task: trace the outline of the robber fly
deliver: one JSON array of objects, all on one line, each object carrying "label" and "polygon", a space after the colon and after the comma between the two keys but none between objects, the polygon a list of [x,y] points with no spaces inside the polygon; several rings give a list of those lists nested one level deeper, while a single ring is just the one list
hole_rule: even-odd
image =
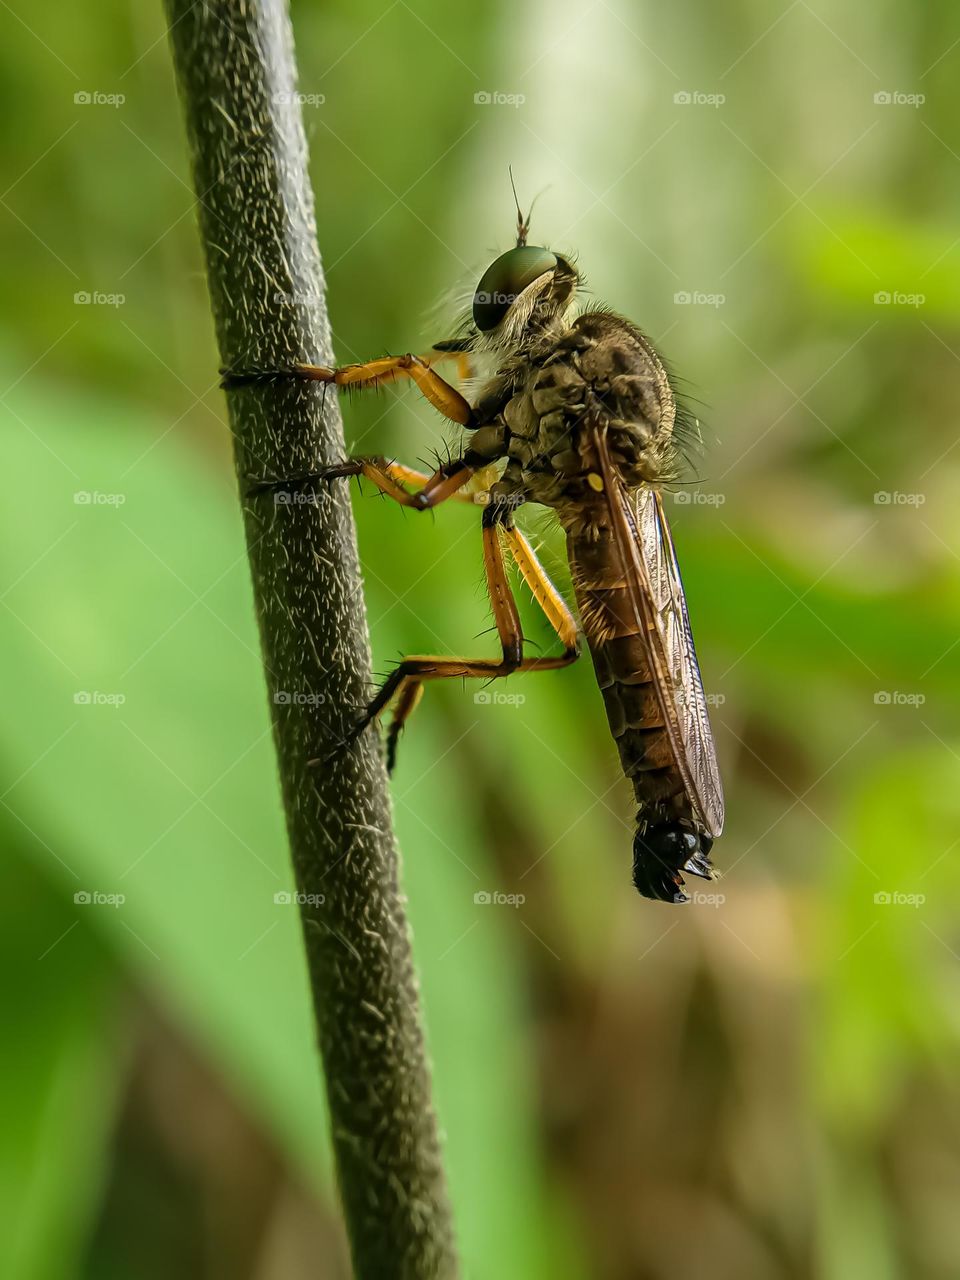
[{"label": "robber fly", "polygon": [[[634,789],[638,807],[632,878],[641,895],[668,902],[685,902],[683,871],[711,879],[710,850],[724,823],[722,790],[679,569],[659,487],[677,477],[678,439],[684,423],[665,365],[638,327],[603,307],[577,315],[575,301],[581,276],[569,258],[527,243],[529,224],[517,205],[517,245],[491,263],[477,286],[462,337],[439,343],[426,356],[390,356],[336,368],[301,366],[273,373],[227,373],[225,385],[290,375],[359,390],[409,378],[437,410],[470,433],[461,452],[429,476],[382,457],[352,458],[304,480],[362,475],[402,505],[425,511],[448,499],[482,501],[482,541],[486,578],[502,652],[499,658],[410,656],[399,664],[367,709],[364,726],[392,705],[394,715],[387,737],[388,764],[393,765],[399,735],[427,681],[455,677],[488,678],[563,667],[578,658],[580,627],[513,518],[519,505],[533,501],[553,509],[565,532],[577,606],[623,768]],[[513,559],[564,648],[558,656],[525,657],[519,615],[506,570],[505,555]],[[476,362],[487,369],[470,401],[440,376],[433,365],[449,357]]]}]

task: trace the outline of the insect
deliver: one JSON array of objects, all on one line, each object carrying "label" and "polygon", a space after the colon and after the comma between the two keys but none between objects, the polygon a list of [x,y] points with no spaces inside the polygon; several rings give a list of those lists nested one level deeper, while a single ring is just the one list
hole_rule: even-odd
[{"label": "insect", "polygon": [[[462,451],[430,476],[381,457],[353,457],[303,481],[362,475],[402,505],[426,511],[449,499],[475,501],[481,494],[483,561],[501,652],[497,659],[414,655],[402,661],[380,689],[364,716],[364,727],[392,706],[393,718],[387,734],[388,765],[393,766],[400,734],[428,681],[456,677],[488,678],[564,667],[578,658],[581,627],[589,647],[610,727],[639,808],[633,848],[633,884],[648,899],[685,902],[683,872],[711,879],[710,849],[725,820],[722,788],[678,564],[659,488],[677,476],[682,417],[667,369],[648,339],[634,324],[603,307],[577,314],[576,297],[582,278],[570,259],[528,243],[529,223],[517,204],[516,246],[495,259],[479,281],[460,337],[439,343],[426,355],[389,356],[336,368],[301,366],[272,373],[227,373],[225,386],[285,375],[359,390],[410,378],[435,409],[468,432]],[[564,530],[581,626],[543,569],[530,543],[515,523],[516,508],[529,501],[552,508]],[[526,657],[518,612],[505,567],[511,557],[563,646],[557,656]],[[468,359],[484,372],[470,401],[433,367],[452,358]]]}]

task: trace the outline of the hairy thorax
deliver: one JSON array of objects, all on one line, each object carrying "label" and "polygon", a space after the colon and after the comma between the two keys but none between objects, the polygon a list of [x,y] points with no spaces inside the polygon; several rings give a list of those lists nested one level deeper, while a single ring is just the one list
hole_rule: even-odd
[{"label": "hairy thorax", "polygon": [[672,475],[674,449],[672,439],[676,408],[667,374],[658,356],[639,330],[613,313],[593,312],[578,317],[570,326],[542,335],[502,361],[496,376],[481,392],[477,403],[482,422],[489,413],[489,421],[477,428],[470,441],[471,451],[487,459],[506,458],[506,466],[492,496],[511,503],[530,501],[557,508],[562,522],[583,521],[588,511],[597,511],[599,494],[598,464],[586,425],[592,422],[605,428],[610,456],[627,487],[662,483]]}]

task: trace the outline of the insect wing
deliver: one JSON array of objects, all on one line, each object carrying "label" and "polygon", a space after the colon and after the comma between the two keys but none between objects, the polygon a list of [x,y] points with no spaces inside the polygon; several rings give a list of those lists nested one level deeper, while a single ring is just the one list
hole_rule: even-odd
[{"label": "insect wing", "polygon": [[647,637],[650,666],[673,753],[696,818],[713,838],[721,834],[724,818],[724,803],[713,738],[674,545],[659,493],[643,487],[628,493],[611,461],[603,431],[596,431],[596,442],[611,519],[634,609]]},{"label": "insect wing", "polygon": [[661,618],[664,649],[681,724],[681,736],[708,833],[715,837],[721,835],[724,819],[724,800],[711,727],[675,548],[660,493],[642,489],[634,497],[642,556],[647,567],[656,606]]}]

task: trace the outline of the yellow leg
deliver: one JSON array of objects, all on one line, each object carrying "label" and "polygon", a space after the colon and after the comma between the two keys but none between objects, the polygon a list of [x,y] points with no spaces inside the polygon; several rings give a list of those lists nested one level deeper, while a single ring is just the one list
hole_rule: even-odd
[{"label": "yellow leg", "polygon": [[427,361],[416,355],[407,353],[399,356],[389,356],[336,368],[310,365],[296,365],[284,370],[244,372],[225,371],[222,381],[223,387],[232,388],[251,383],[275,381],[280,378],[294,378],[331,384],[347,389],[375,388],[405,377],[411,379],[429,402],[448,419],[464,426],[472,425],[473,415],[469,402],[433,370]]},{"label": "yellow leg", "polygon": [[[392,703],[394,712],[387,735],[387,764],[391,773],[395,764],[399,737],[410,715],[420,699],[424,681],[451,678],[496,678],[516,672],[557,669],[574,661],[579,655],[578,633],[575,620],[556,588],[547,576],[528,541],[518,530],[485,522],[483,529],[484,565],[487,585],[502,652],[500,659],[449,657],[416,654],[403,660],[382,687],[366,713],[361,729],[375,719]],[[501,530],[507,546],[545,615],[564,645],[564,653],[553,657],[524,658],[519,614],[504,563]]]}]

